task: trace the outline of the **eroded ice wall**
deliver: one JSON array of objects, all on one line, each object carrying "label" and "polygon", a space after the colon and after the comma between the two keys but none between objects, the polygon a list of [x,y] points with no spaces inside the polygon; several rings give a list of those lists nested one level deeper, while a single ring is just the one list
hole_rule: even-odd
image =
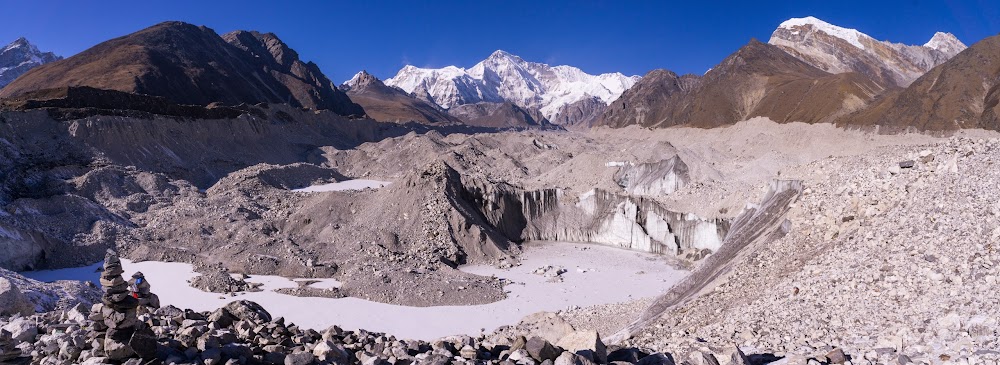
[{"label": "eroded ice wall", "polygon": [[640,251],[664,254],[676,254],[701,253],[697,258],[704,256],[704,250],[713,251],[718,250],[729,227],[728,221],[723,219],[704,219],[691,214],[670,211],[654,200],[641,197],[622,195],[596,189],[576,197],[567,197],[561,189],[549,189],[530,191],[521,191],[509,185],[466,181],[466,199],[478,207],[482,215],[496,228],[513,241],[539,240],[585,242],[615,246]]}]

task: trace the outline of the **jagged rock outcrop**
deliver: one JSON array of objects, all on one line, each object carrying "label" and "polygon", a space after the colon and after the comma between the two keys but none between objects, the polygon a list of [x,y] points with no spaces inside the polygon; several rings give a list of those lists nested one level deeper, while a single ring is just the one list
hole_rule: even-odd
[{"label": "jagged rock outcrop", "polygon": [[690,178],[687,166],[677,155],[672,158],[651,163],[635,164],[627,164],[619,169],[615,176],[616,181],[629,195],[652,196],[665,196],[681,188],[689,182]]},{"label": "jagged rock outcrop", "polygon": [[852,115],[842,118],[838,123],[846,125],[873,128],[890,133],[908,130],[931,131],[948,131],[960,129],[977,128],[1000,130],[1000,47],[1000,36],[993,36],[981,40],[949,60],[935,67],[912,83],[905,89],[891,93],[881,98],[871,106]]},{"label": "jagged rock outcrop", "polygon": [[286,103],[292,106],[331,110],[342,115],[364,115],[362,108],[333,86],[315,64],[300,61],[297,54],[273,35],[242,31],[233,32],[221,37],[211,29],[180,22],[164,22],[131,34],[101,43],[69,58],[37,67],[0,90],[0,98],[7,98],[38,90],[82,86],[163,97],[177,104],[207,105],[213,103],[232,105],[244,103]]},{"label": "jagged rock outcrop", "polygon": [[0,89],[31,69],[47,63],[54,62],[63,58],[50,52],[41,52],[35,45],[31,43],[26,39],[22,37],[0,49]]},{"label": "jagged rock outcrop", "polygon": [[923,45],[908,45],[877,40],[857,30],[839,27],[813,17],[790,19],[782,23],[773,33],[768,43],[779,47],[797,58],[825,71],[834,73],[857,72],[885,86],[905,87],[932,68],[946,61],[967,47],[951,33],[936,32],[930,41]]},{"label": "jagged rock outcrop", "polygon": [[576,128],[585,129],[591,127],[598,118],[603,114],[607,107],[607,104],[599,98],[595,97],[580,100],[576,102],[564,105],[559,108],[550,122],[565,128]]},{"label": "jagged rock outcrop", "polygon": [[857,73],[831,74],[816,68],[792,56],[775,46],[752,40],[699,78],[689,76],[679,77],[669,72],[653,71],[608,107],[598,125],[621,127],[631,125],[658,128],[680,125],[707,128],[728,125],[754,117],[763,116],[780,123],[795,122],[815,123],[835,121],[838,117],[863,108],[886,88]]},{"label": "jagged rock outcrop", "polygon": [[350,99],[363,107],[367,115],[375,120],[389,122],[415,122],[433,125],[453,125],[462,124],[461,120],[450,115],[435,104],[419,99],[397,88],[387,86],[379,79],[365,71],[361,71],[350,80],[341,85],[340,89],[346,92]]}]

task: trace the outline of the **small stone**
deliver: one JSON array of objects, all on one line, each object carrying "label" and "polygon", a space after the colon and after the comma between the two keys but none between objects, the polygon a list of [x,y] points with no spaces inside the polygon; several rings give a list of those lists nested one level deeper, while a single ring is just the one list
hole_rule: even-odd
[{"label": "small stone", "polygon": [[915,161],[911,160],[904,160],[906,161],[902,161],[898,164],[900,168],[913,168],[915,164]]},{"label": "small stone", "polygon": [[285,356],[284,361],[284,365],[309,365],[314,363],[315,358],[313,354],[306,352],[296,352]]},{"label": "small stone", "polygon": [[460,349],[459,354],[462,358],[473,360],[474,360],[478,358],[478,351],[474,348],[471,346],[467,345],[463,347]]},{"label": "small stone", "polygon": [[844,353],[841,348],[836,348],[825,355],[828,363],[835,364],[844,364],[847,360],[847,359]]}]

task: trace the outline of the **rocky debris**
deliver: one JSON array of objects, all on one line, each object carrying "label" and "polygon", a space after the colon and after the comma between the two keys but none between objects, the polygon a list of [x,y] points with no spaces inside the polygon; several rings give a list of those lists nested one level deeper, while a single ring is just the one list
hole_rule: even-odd
[{"label": "rocky debris", "polygon": [[[1000,215],[1000,206],[994,199],[999,176],[989,168],[1000,156],[1000,139],[995,138],[955,137],[917,146],[893,146],[857,156],[828,158],[801,166],[787,174],[802,177],[807,190],[788,212],[787,218],[793,228],[784,236],[751,247],[707,293],[663,313],[651,327],[639,332],[622,345],[649,348],[678,354],[729,347],[734,342],[747,353],[770,354],[788,359],[786,363],[917,363],[964,362],[990,363],[998,360],[993,302],[1000,300],[988,287],[999,276],[1000,255],[996,249],[1000,233],[995,217]],[[905,173],[889,174],[880,166],[906,160],[914,161]],[[951,169],[953,159],[960,170]],[[754,295],[772,291],[775,295]]]},{"label": "rocky debris", "polygon": [[34,338],[38,335],[38,329],[37,325],[26,317],[13,317],[6,325],[2,326],[2,329],[10,334],[14,340],[22,342],[30,340]]},{"label": "rocky debris", "polygon": [[22,341],[17,341],[13,338],[11,333],[6,330],[0,329],[0,363],[4,363],[16,359],[22,355],[22,351],[16,347],[17,342],[24,342]]},{"label": "rocky debris", "polygon": [[[78,322],[65,320],[74,309],[35,314],[24,319],[39,326],[37,335],[19,339],[0,329],[0,360],[21,363],[139,364],[144,363],[257,364],[402,364],[424,363],[495,364],[606,364],[613,360],[618,364],[674,364],[672,355],[661,353],[652,354],[637,348],[619,348],[609,355],[596,331],[570,333],[561,341],[568,349],[555,345],[541,337],[510,336],[498,333],[469,336],[451,336],[432,341],[404,340],[390,335],[362,330],[347,331],[335,326],[320,330],[302,328],[281,318],[274,318],[258,304],[248,301],[236,301],[211,312],[198,312],[167,306],[147,312],[137,318],[134,333],[127,345],[134,353],[100,340],[112,332],[101,325],[108,320],[95,315]],[[0,326],[6,322],[0,316]]]},{"label": "rocky debris", "polygon": [[[31,314],[37,311],[44,312],[62,309],[68,309],[81,304],[89,308],[94,303],[99,302],[102,294],[101,290],[90,281],[83,282],[72,280],[64,280],[46,283],[31,279],[12,271],[0,269],[0,287],[5,282],[13,284],[10,288],[16,288],[21,295],[15,294],[11,291],[0,290],[0,298],[7,298],[4,296],[19,296],[27,300],[27,303],[21,302],[23,314]],[[0,313],[5,309],[18,308],[18,304],[9,306],[0,299]]]},{"label": "rocky debris", "polygon": [[216,266],[204,270],[202,274],[193,278],[190,283],[190,286],[208,292],[225,294],[243,292],[252,292],[261,291],[259,283],[251,283],[244,280],[235,278],[224,268]]},{"label": "rocky debris", "polygon": [[556,282],[562,282],[562,274],[568,272],[565,268],[548,265],[536,269],[531,273],[542,276],[549,279],[549,281]]},{"label": "rocky debris", "polygon": [[12,281],[0,276],[0,315],[12,315],[17,314],[28,315],[34,312],[34,306]]}]

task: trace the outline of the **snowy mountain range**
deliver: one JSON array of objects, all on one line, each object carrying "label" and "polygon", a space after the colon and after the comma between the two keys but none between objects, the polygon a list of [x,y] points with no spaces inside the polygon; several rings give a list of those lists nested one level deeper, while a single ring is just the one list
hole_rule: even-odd
[{"label": "snowy mountain range", "polygon": [[620,73],[611,73],[596,75],[588,74],[577,68],[569,66],[551,66],[542,63],[530,62],[502,50],[497,50],[486,59],[467,69],[451,66],[438,69],[419,68],[411,65],[405,66],[393,77],[385,81],[386,85],[397,87],[417,97],[436,104],[446,109],[459,105],[487,102],[496,103],[510,102],[522,108],[538,110],[551,121],[566,120],[558,117],[564,106],[597,97],[606,106],[639,80],[640,76],[626,76]]},{"label": "snowy mountain range", "polygon": [[793,18],[781,23],[773,33],[768,43],[778,46],[790,54],[818,68],[832,73],[859,72],[884,85],[905,87],[932,68],[946,61],[968,47],[950,33],[937,32],[925,45],[908,45],[877,40],[872,37],[857,30],[840,27],[811,16],[802,18]]},{"label": "snowy mountain range", "polygon": [[62,59],[62,57],[57,56],[50,52],[41,52],[36,46],[32,44],[26,39],[22,37],[9,44],[0,50],[0,88],[4,87],[15,79],[29,70],[40,65]]}]

